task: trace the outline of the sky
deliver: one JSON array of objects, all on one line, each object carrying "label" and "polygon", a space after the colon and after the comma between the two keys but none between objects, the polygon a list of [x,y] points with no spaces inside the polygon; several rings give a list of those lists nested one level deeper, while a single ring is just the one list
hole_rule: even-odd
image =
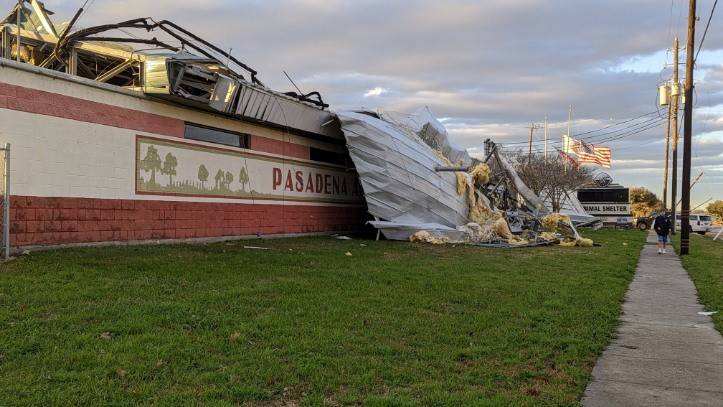
[{"label": "sky", "polygon": [[[662,198],[666,141],[667,106],[659,106],[658,87],[671,79],[673,71],[673,38],[680,37],[680,80],[684,82],[689,1],[677,0],[390,0],[44,0],[54,22],[69,21],[80,7],[85,7],[77,26],[86,27],[142,17],[171,21],[218,46],[257,71],[260,80],[275,91],[294,91],[285,71],[303,92],[319,91],[331,110],[380,109],[409,114],[425,106],[444,124],[455,143],[481,157],[485,139],[490,139],[505,149],[527,149],[533,123],[533,151],[543,152],[546,132],[550,152],[569,128],[571,137],[611,148],[612,168],[595,168],[610,175],[614,182],[630,187],[645,187]],[[716,0],[698,0],[696,30],[691,162],[691,182],[703,173],[691,190],[691,209],[723,198],[723,4],[712,12]],[[683,110],[679,117],[681,139],[678,146],[678,199],[682,196]],[[668,195],[673,172],[671,155]]]}]

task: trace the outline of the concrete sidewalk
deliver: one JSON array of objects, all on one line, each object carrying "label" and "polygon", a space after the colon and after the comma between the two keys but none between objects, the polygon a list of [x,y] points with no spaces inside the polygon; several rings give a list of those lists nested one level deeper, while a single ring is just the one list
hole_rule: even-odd
[{"label": "concrete sidewalk", "polygon": [[670,246],[665,254],[657,254],[657,236],[651,232],[642,251],[635,275],[627,293],[617,337],[599,359],[592,372],[593,377],[587,388],[581,404],[590,406],[723,406],[723,338],[714,328],[710,317],[697,314],[704,310],[698,302],[695,286],[682,266],[678,256]]}]

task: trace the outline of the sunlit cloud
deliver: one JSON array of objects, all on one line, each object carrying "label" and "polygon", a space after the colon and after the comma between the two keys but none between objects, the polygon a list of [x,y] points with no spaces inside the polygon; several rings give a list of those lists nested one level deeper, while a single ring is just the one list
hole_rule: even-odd
[{"label": "sunlit cloud", "polygon": [[379,87],[375,87],[375,88],[368,91],[364,94],[364,98],[380,96],[382,94],[387,92],[387,89],[386,89]]}]

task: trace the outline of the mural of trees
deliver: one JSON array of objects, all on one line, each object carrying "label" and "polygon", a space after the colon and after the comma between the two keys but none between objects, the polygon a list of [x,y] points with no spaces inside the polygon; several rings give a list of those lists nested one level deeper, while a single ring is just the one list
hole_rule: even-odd
[{"label": "mural of trees", "polygon": [[[250,174],[251,165],[258,165],[265,170],[276,170],[277,164],[271,163],[262,158],[251,157],[246,165],[247,158],[243,155],[179,143],[137,136],[137,154],[135,167],[137,176],[135,186],[137,192],[141,193],[186,196],[218,197],[235,199],[262,198],[285,199],[285,194],[272,185],[260,185],[261,191],[254,191],[255,185],[251,185],[251,176],[265,176],[262,172]],[[304,195],[300,197],[313,202],[315,198]],[[304,168],[310,174],[317,170]],[[155,177],[156,173],[162,174],[158,181]],[[216,172],[210,172],[215,166]],[[162,179],[165,174],[169,179]],[[238,186],[233,183],[238,182]]]},{"label": "mural of trees", "polygon": [[151,171],[151,177],[149,183],[153,184],[156,183],[155,178],[155,171],[161,171],[161,159],[158,153],[158,151],[153,145],[149,145],[146,156],[141,160],[140,164],[140,168],[145,171]]},{"label": "mural of trees", "polygon": [[205,183],[208,179],[209,173],[205,165],[201,164],[199,167],[198,174],[198,178],[201,182],[202,189],[203,188],[205,188]]},{"label": "mural of trees", "polygon": [[242,185],[242,190],[245,191],[245,186],[248,182],[249,184],[249,179],[247,171],[245,167],[242,167],[239,173],[239,181]]},{"label": "mural of trees", "polygon": [[176,168],[178,164],[177,158],[170,153],[166,155],[165,161],[161,169],[161,173],[169,176],[169,185],[173,185],[173,176],[176,175]]}]

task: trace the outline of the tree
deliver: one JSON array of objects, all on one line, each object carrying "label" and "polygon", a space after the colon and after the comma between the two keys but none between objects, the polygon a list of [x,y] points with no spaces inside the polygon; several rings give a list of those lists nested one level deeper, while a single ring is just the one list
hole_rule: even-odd
[{"label": "tree", "polygon": [[245,167],[242,167],[239,174],[239,181],[242,185],[242,190],[245,191],[245,186],[249,181],[249,179],[247,171]]},{"label": "tree", "polygon": [[166,156],[165,161],[161,169],[161,173],[164,174],[169,175],[169,185],[173,185],[172,177],[177,174],[176,169],[178,162],[176,158],[169,152]]},{"label": "tree", "polygon": [[663,203],[656,194],[643,187],[630,188],[631,213],[637,217],[647,216],[649,214],[653,211],[660,211],[664,207]]},{"label": "tree", "polygon": [[716,200],[708,205],[706,208],[709,213],[716,215],[719,219],[723,219],[723,201],[721,200]]},{"label": "tree", "polygon": [[152,144],[148,148],[147,153],[144,159],[140,163],[140,168],[145,171],[151,171],[151,177],[149,183],[156,183],[155,178],[155,172],[161,170],[161,159],[156,148]]},{"label": "tree", "polygon": [[206,167],[202,164],[199,168],[198,173],[198,177],[201,182],[202,186],[202,188],[205,188],[205,183],[208,179],[209,173]]},{"label": "tree", "polygon": [[550,203],[553,212],[559,212],[566,200],[569,194],[592,182],[594,170],[589,167],[575,167],[566,159],[559,155],[550,155],[546,157],[542,154],[529,154],[519,151],[513,154],[513,159],[517,163],[515,167],[520,178],[533,192]]}]

